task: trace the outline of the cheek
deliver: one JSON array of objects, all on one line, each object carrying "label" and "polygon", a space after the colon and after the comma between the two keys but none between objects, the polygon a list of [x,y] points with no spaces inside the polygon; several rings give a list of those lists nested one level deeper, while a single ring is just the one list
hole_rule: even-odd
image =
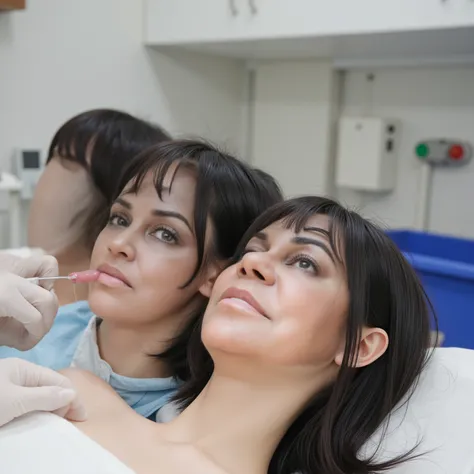
[{"label": "cheek", "polygon": [[274,352],[278,362],[284,365],[324,365],[332,362],[337,354],[344,346],[347,310],[348,306],[346,292],[341,289],[323,286],[315,291],[314,286],[305,291],[300,287],[298,292],[299,298],[291,298],[292,303],[282,309],[281,317],[275,329],[274,342],[281,350]]},{"label": "cheek", "polygon": [[146,312],[163,314],[183,311],[198,291],[199,285],[199,277],[185,288],[181,288],[193,274],[196,263],[196,256],[192,249],[182,247],[171,249],[165,245],[155,242],[151,244],[145,242],[136,248],[136,259],[130,263],[130,271],[137,283],[134,291],[133,298],[140,307]]},{"label": "cheek", "polygon": [[216,279],[212,288],[210,299],[210,306],[218,302],[218,301],[225,290],[232,286],[233,279],[232,277],[236,275],[235,265],[227,268],[220,272]]},{"label": "cheek", "polygon": [[196,265],[195,250],[183,247],[178,247],[174,248],[158,242],[145,242],[136,248],[136,270],[138,278],[143,284],[147,288],[151,291],[160,291],[161,287],[169,290],[176,289],[185,284],[192,275]]},{"label": "cheek", "polygon": [[90,208],[96,199],[96,191],[89,179],[86,170],[72,172],[67,170],[57,163],[51,162],[46,168],[37,186],[30,208],[28,220],[28,245],[35,247],[42,247],[45,251],[55,254],[59,253],[77,242],[83,235],[85,222],[88,218]]},{"label": "cheek", "polygon": [[29,245],[40,247],[47,251],[54,251],[64,242],[68,242],[74,240],[69,234],[72,214],[67,196],[64,195],[64,191],[55,184],[49,177],[47,168],[40,180],[36,188],[35,193],[30,206],[28,220],[28,231]]}]

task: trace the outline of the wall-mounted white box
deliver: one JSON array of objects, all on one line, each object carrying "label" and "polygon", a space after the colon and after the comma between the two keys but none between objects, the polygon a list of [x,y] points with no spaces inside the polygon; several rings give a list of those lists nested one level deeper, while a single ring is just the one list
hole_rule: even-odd
[{"label": "wall-mounted white box", "polygon": [[396,184],[397,172],[397,154],[400,124],[397,120],[373,117],[344,117],[339,120],[337,147],[336,166],[336,186],[365,191],[379,191],[384,192],[393,190]]}]

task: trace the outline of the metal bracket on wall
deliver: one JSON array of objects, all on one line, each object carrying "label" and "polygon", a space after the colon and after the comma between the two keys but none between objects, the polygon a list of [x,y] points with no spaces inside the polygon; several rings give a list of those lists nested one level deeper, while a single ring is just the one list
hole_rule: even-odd
[{"label": "metal bracket on wall", "polygon": [[256,0],[249,0],[249,6],[252,14],[254,15],[258,13],[257,5],[256,4]]},{"label": "metal bracket on wall", "polygon": [[231,13],[233,16],[237,16],[238,14],[238,10],[236,4],[236,0],[229,0],[229,6]]}]

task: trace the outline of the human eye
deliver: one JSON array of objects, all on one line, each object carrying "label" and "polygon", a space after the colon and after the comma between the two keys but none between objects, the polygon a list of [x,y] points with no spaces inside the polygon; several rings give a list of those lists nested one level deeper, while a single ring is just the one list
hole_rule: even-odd
[{"label": "human eye", "polygon": [[108,225],[113,226],[124,227],[128,225],[128,220],[123,216],[117,213],[111,213],[108,220]]},{"label": "human eye", "polygon": [[261,252],[263,250],[257,249],[258,248],[248,246],[241,250],[236,253],[234,260],[234,262],[237,262],[241,260],[246,254],[251,253],[257,252]]},{"label": "human eye", "polygon": [[156,228],[151,234],[159,240],[165,243],[170,244],[177,244],[179,240],[179,237],[177,232],[173,229],[168,227],[163,226],[159,226],[161,227]]},{"label": "human eye", "polygon": [[250,248],[245,248],[241,253],[241,258],[245,255],[249,253],[253,253],[261,251],[255,248],[252,248],[248,247]]},{"label": "human eye", "polygon": [[303,254],[299,254],[292,257],[288,263],[288,265],[293,266],[302,270],[316,274],[319,273],[319,266],[313,258],[308,255]]}]

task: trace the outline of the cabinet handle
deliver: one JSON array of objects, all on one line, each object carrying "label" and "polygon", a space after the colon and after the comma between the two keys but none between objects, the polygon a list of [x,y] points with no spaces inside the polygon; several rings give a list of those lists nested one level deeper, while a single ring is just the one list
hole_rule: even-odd
[{"label": "cabinet handle", "polygon": [[238,10],[236,4],[236,0],[229,0],[229,5],[231,13],[233,16],[237,16],[238,14]]},{"label": "cabinet handle", "polygon": [[249,0],[249,6],[252,14],[254,15],[258,13],[257,5],[256,4],[256,0]]}]

